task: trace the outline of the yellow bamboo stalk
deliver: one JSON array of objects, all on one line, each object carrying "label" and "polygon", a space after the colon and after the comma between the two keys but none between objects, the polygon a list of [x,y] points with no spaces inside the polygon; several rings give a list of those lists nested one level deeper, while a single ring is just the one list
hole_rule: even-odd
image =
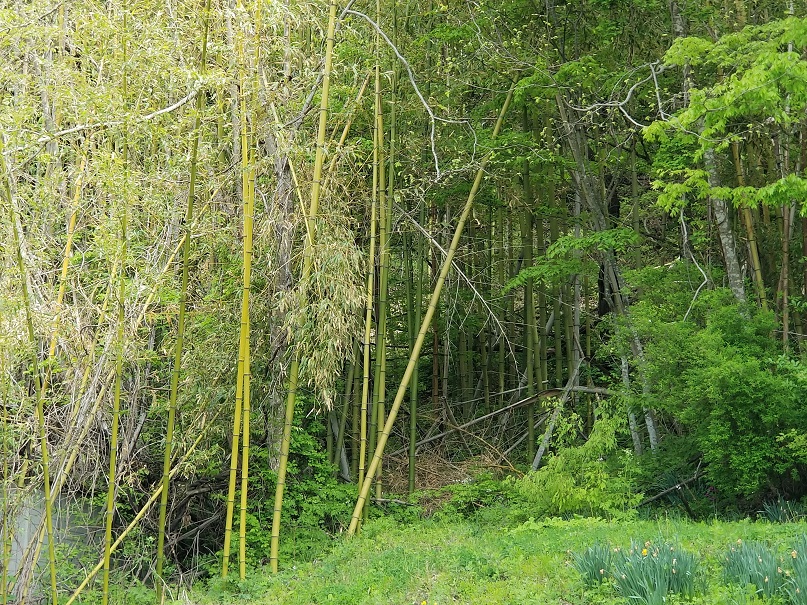
[{"label": "yellow bamboo stalk", "polygon": [[252,176],[247,184],[248,192],[245,204],[245,235],[244,254],[245,258],[244,275],[244,294],[247,313],[246,331],[244,335],[243,394],[243,446],[242,454],[240,518],[239,539],[239,575],[241,580],[245,579],[246,569],[246,524],[248,499],[250,416],[251,357],[249,337],[250,326],[248,308],[251,283],[251,270],[253,235],[254,194],[254,168],[251,168]]},{"label": "yellow bamboo stalk", "polygon": [[[431,296],[430,301],[407,365],[375,451],[367,473],[370,477],[377,471],[390,433],[408,386],[421,349],[439,300],[442,288],[457,250],[465,223],[472,209],[474,200],[481,184],[484,172],[491,155],[489,151],[481,161],[467,201],[461,215]],[[355,534],[370,487],[370,482],[366,481],[363,485],[355,506],[348,532],[349,537]],[[495,139],[499,133],[506,113],[512,99],[513,93],[512,88],[506,98],[498,118],[491,138]]]},{"label": "yellow bamboo stalk", "polygon": [[[313,220],[317,217],[323,173],[324,152],[326,134],[331,72],[333,63],[333,50],[337,8],[335,0],[329,0],[329,17],[326,38],[326,49],[324,65],[316,151],[310,205],[305,221],[307,225],[307,236],[301,281],[305,283],[309,279],[313,260],[312,255],[315,237]],[[299,374],[299,353],[295,353],[289,372],[289,387],[284,416],[284,424],[274,504],[270,554],[270,567],[273,573],[278,571],[279,536],[286,471]]]}]

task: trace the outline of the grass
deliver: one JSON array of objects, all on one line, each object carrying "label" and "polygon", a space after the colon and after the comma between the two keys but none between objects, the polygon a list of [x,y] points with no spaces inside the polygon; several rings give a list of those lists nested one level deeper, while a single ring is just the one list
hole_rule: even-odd
[{"label": "grass", "polygon": [[[243,605],[382,604],[421,605],[477,604],[484,605],[506,604],[613,605],[628,603],[609,581],[601,585],[587,583],[575,567],[575,557],[598,544],[629,550],[632,543],[675,543],[698,558],[697,596],[687,599],[679,595],[668,595],[666,603],[693,603],[697,605],[727,605],[761,603],[752,587],[727,584],[723,572],[727,548],[739,540],[766,544],[776,554],[787,555],[797,543],[797,537],[807,532],[806,523],[773,524],[753,521],[698,523],[676,520],[613,522],[590,518],[533,520],[514,525],[476,520],[428,520],[402,526],[387,517],[368,523],[360,537],[341,541],[319,561],[285,569],[274,577],[265,569],[254,570],[244,582],[213,580],[192,594],[189,602],[201,605],[238,603]],[[498,517],[486,513],[485,520]],[[505,510],[498,518],[508,518]]]}]

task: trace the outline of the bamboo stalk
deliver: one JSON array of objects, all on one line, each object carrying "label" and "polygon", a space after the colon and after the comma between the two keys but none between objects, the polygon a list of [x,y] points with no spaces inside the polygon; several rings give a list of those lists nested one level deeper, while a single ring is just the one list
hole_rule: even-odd
[{"label": "bamboo stalk", "polygon": [[[482,159],[466,203],[461,215],[431,296],[429,304],[403,376],[385,424],[368,471],[369,477],[375,473],[379,465],[390,433],[410,380],[437,305],[443,285],[458,247],[464,226],[472,209],[474,200],[481,184],[484,172],[491,155],[489,152]],[[349,536],[355,534],[363,507],[369,493],[370,483],[365,481],[356,503],[348,531]],[[500,131],[513,94],[512,88],[506,98],[498,118],[491,138],[495,139]]]},{"label": "bamboo stalk", "polygon": [[[418,377],[418,364],[415,364],[412,374],[410,389],[410,438],[409,447],[408,490],[410,494],[414,492],[415,488],[416,462],[417,418],[419,388]],[[424,239],[421,235],[418,240],[417,253],[417,265],[418,277],[415,289],[415,313],[410,350],[414,348],[414,336],[419,331],[422,324],[422,296],[424,276],[423,266],[424,254]],[[420,221],[421,225],[425,223],[425,205],[421,205],[420,214]]]},{"label": "bamboo stalk", "polygon": [[[330,79],[333,62],[334,37],[337,9],[335,0],[330,0],[325,56],[316,152],[309,210],[305,217],[308,228],[308,235],[301,279],[303,283],[307,282],[311,274],[312,257],[315,234],[313,222],[317,216],[320,198],[327,126],[327,117],[329,105]],[[295,353],[289,374],[289,388],[284,417],[284,424],[275,496],[270,551],[270,568],[274,574],[278,571],[279,536],[283,497],[291,433],[299,374],[299,353]]]},{"label": "bamboo stalk", "polygon": [[[125,347],[124,323],[125,319],[125,270],[128,248],[128,202],[127,198],[129,162],[128,153],[128,125],[123,126],[123,151],[122,155],[123,171],[122,204],[123,209],[120,225],[121,248],[120,257],[121,270],[119,275],[117,332],[116,337],[117,347],[111,433],[105,518],[105,534],[103,562],[102,595],[102,605],[109,604],[109,584],[111,561],[112,525],[114,516],[117,473],[117,453],[120,416],[121,388]],[[126,64],[127,14],[124,10],[123,19],[123,63]],[[123,76],[123,98],[128,98],[127,71],[124,67]]]},{"label": "bamboo stalk", "polygon": [[[169,397],[169,405],[163,462],[162,488],[159,513],[157,550],[155,568],[157,599],[160,604],[164,601],[164,580],[162,576],[163,570],[167,506],[170,478],[170,471],[177,403],[177,398],[184,340],[189,274],[191,233],[193,218],[197,172],[198,145],[200,134],[201,115],[205,95],[199,94],[196,100],[196,114],[194,118],[194,131],[196,135],[193,140],[191,153],[188,200],[184,221],[186,231],[182,249],[182,272],[177,331]],[[200,60],[200,70],[203,75],[206,67],[209,26],[210,0],[206,0],[203,19],[202,50]]]},{"label": "bamboo stalk", "polygon": [[[384,423],[386,388],[386,364],[387,312],[389,249],[389,234],[391,223],[391,200],[386,194],[386,176],[384,150],[384,127],[382,105],[380,71],[380,37],[376,35],[377,50],[375,91],[376,137],[378,177],[379,228],[379,263],[378,326],[376,350],[377,376],[375,387],[376,396],[374,403],[376,434],[376,441],[379,437]],[[382,498],[381,485],[382,465],[379,465],[375,478],[376,484],[376,498]],[[376,0],[377,16],[380,19],[380,0]]]},{"label": "bamboo stalk", "polygon": [[351,357],[349,361],[348,373],[346,377],[343,398],[343,404],[342,411],[339,417],[339,425],[333,458],[330,461],[336,465],[344,448],[345,434],[352,396],[352,390],[356,366],[356,360],[358,353],[358,341],[354,341],[352,351]]}]

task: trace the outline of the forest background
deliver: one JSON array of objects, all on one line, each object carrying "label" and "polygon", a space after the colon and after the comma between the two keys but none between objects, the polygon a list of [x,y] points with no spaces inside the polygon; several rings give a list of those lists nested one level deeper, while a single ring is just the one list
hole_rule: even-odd
[{"label": "forest background", "polygon": [[[26,601],[44,558],[50,602],[71,594],[84,576],[53,540],[56,502],[92,503],[104,512],[94,552],[105,590],[112,572],[162,586],[188,575],[217,574],[265,563],[276,572],[284,557],[314,557],[335,535],[356,533],[366,516],[429,500],[422,490],[459,482],[471,492],[519,499],[532,514],[625,516],[651,496],[685,484],[678,502],[690,516],[748,513],[774,500],[805,496],[807,260],[807,18],[795,2],[625,0],[360,3],[76,0],[69,2],[0,2],[0,394],[3,404],[3,557],[20,561],[3,567],[2,593]],[[30,543],[14,546],[15,517],[34,497],[45,504]]]}]

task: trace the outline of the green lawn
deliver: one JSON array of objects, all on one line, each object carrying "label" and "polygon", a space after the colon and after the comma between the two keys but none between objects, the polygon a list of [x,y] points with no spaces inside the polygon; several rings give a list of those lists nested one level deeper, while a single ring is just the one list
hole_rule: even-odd
[{"label": "green lawn", "polygon": [[[215,580],[192,595],[191,601],[200,605],[223,603],[305,605],[324,603],[348,605],[367,604],[447,605],[460,603],[485,605],[504,604],[614,604],[627,602],[609,582],[598,588],[586,588],[573,563],[573,555],[600,541],[615,547],[630,548],[631,540],[674,543],[698,556],[697,596],[689,602],[713,605],[757,602],[750,587],[729,586],[722,580],[722,559],[732,544],[762,541],[781,558],[791,556],[796,537],[807,532],[806,523],[775,524],[753,521],[697,523],[674,520],[614,522],[582,518],[570,520],[532,520],[519,524],[487,522],[429,520],[410,525],[400,525],[387,518],[368,523],[359,538],[342,540],[321,560],[287,569],[273,577],[267,570],[258,570],[244,582]],[[666,602],[679,603],[679,596],[670,596]]]}]

